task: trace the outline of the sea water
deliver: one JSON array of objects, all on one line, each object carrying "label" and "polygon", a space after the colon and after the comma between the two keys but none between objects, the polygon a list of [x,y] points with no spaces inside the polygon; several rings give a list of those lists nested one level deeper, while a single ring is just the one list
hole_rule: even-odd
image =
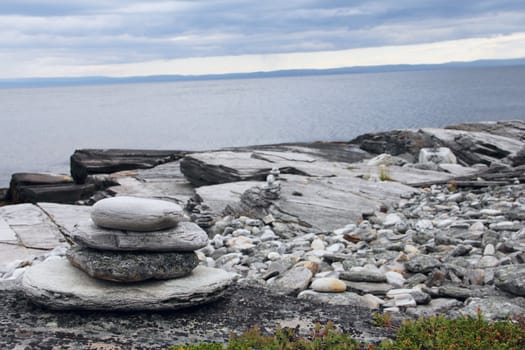
[{"label": "sea water", "polygon": [[76,86],[66,87],[0,88],[0,187],[6,187],[12,172],[40,171],[68,172],[70,156],[76,148],[122,148],[199,150],[223,147],[302,141],[347,141],[363,133],[400,128],[439,127],[455,123],[494,120],[525,119],[525,66],[496,68],[475,68],[440,70],[247,79]]}]

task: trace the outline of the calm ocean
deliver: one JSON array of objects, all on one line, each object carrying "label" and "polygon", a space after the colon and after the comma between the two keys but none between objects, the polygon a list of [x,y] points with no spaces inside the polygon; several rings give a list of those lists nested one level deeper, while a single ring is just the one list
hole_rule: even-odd
[{"label": "calm ocean", "polygon": [[68,158],[76,148],[128,148],[201,150],[221,147],[301,141],[334,140],[349,140],[361,133],[399,128],[438,127],[461,122],[492,120],[525,119],[525,66],[498,68],[485,68],[294,77],[161,83],[37,88],[0,88],[0,187],[6,187],[12,172],[34,171],[68,172]]}]

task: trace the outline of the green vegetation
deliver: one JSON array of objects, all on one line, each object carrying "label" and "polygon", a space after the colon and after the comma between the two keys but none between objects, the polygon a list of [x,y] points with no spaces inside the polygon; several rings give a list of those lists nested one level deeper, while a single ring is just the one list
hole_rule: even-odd
[{"label": "green vegetation", "polygon": [[290,328],[280,328],[276,330],[274,335],[268,336],[262,334],[259,328],[253,328],[240,336],[232,335],[227,345],[224,346],[216,344],[201,344],[186,346],[172,347],[172,350],[246,350],[250,349],[271,350],[323,350],[327,349],[340,350],[345,350],[362,349],[360,343],[347,334],[336,330],[332,323],[329,322],[324,328],[317,324],[310,337],[303,337],[299,336],[296,329]]},{"label": "green vegetation", "polygon": [[[203,343],[185,346],[174,346],[170,350],[344,350],[362,349],[375,350],[462,350],[466,349],[477,350],[498,350],[525,349],[525,323],[524,319],[490,322],[483,319],[479,311],[477,317],[467,317],[451,320],[442,316],[432,317],[415,321],[405,321],[397,330],[395,339],[388,339],[377,345],[360,343],[348,334],[336,330],[331,322],[324,327],[317,325],[310,336],[304,337],[299,336],[297,330],[290,328],[277,329],[274,335],[263,335],[259,328],[254,328],[241,335],[232,335],[229,342],[225,345],[215,343],[211,344]],[[390,318],[382,315],[376,314],[373,321],[379,326],[393,327]]]},{"label": "green vegetation", "polygon": [[471,317],[463,317],[452,321],[442,316],[433,317],[416,321],[406,321],[399,329],[395,340],[384,341],[379,349],[388,350],[401,350],[418,349],[439,350],[443,349],[450,350],[482,350],[525,349],[525,324],[524,320],[490,322],[483,319],[479,311],[477,318]]},{"label": "green vegetation", "polygon": [[374,323],[375,327],[392,327],[392,325],[391,314],[387,312],[383,313],[374,313],[372,316]]}]

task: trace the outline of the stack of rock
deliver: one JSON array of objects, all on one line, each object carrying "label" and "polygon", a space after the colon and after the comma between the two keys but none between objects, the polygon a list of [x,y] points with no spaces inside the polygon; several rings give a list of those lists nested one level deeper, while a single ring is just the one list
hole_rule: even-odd
[{"label": "stack of rock", "polygon": [[217,299],[231,283],[233,275],[221,270],[200,266],[195,250],[205,247],[208,242],[208,235],[196,224],[184,220],[184,213],[178,205],[162,200],[125,197],[103,199],[94,205],[91,214],[91,220],[77,224],[70,237],[77,245],[67,251],[68,261],[64,259],[53,259],[33,267],[24,275],[23,288],[27,296],[35,302],[56,309],[150,310],[176,309],[200,304]]},{"label": "stack of rock", "polygon": [[263,187],[262,195],[266,199],[271,200],[275,200],[279,198],[281,189],[280,185],[280,181],[278,179],[280,172],[278,168],[274,167],[270,172],[266,179],[266,183]]}]

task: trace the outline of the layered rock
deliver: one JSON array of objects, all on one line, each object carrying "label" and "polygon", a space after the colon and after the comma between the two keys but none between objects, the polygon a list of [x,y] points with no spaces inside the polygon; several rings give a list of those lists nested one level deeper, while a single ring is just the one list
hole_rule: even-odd
[{"label": "layered rock", "polygon": [[471,165],[480,163],[487,164],[515,157],[523,146],[525,141],[524,133],[525,127],[525,121],[512,121],[508,122],[468,123],[446,127],[446,129],[428,128],[417,130],[397,130],[375,133],[363,134],[349,142],[373,154],[388,153],[395,156],[402,156],[410,161],[414,161],[422,148],[447,147],[458,157],[458,163],[465,165]]},{"label": "layered rock", "polygon": [[99,188],[96,184],[92,183],[77,185],[70,176],[57,174],[39,173],[16,173],[12,175],[9,189],[7,193],[6,200],[12,203],[31,203],[44,202],[67,203],[74,203],[80,200],[88,198],[96,192]]},{"label": "layered rock", "polygon": [[152,279],[156,279],[163,280],[177,278],[190,274],[195,267],[199,264],[199,260],[194,252],[165,252],[161,253],[155,252],[117,252],[103,251],[91,249],[74,248],[67,251],[67,257],[72,265],[82,270],[92,277],[98,279],[119,282],[137,282]]},{"label": "layered rock", "polygon": [[88,175],[92,174],[111,173],[124,170],[137,169],[145,169],[154,167],[154,166],[181,158],[186,153],[182,151],[141,150],[111,149],[98,150],[100,149],[81,149],[74,152],[70,159],[71,173],[76,182],[81,184],[85,182]]},{"label": "layered rock", "polygon": [[71,232],[71,239],[79,245],[96,249],[107,250],[132,251],[138,250],[151,251],[191,251],[199,249],[203,247],[207,244],[208,238],[207,234],[197,225],[191,222],[179,222],[175,227],[164,230],[148,232],[116,230],[100,228],[90,220],[86,220],[77,224]]}]

